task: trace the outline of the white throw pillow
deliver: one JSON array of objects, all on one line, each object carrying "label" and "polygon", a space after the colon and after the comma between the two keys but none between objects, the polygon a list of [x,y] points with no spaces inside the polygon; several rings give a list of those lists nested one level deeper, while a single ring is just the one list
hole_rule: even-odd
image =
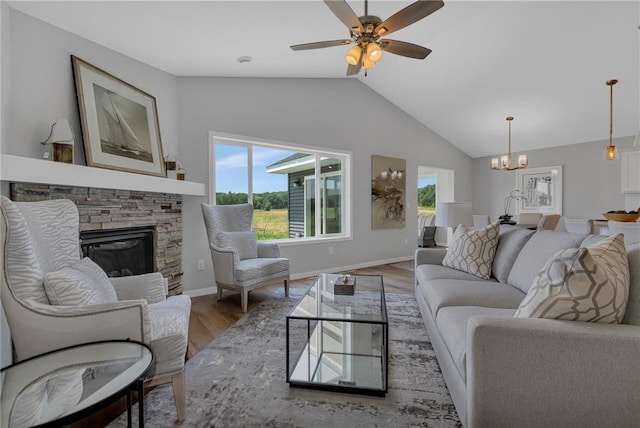
[{"label": "white throw pillow", "polygon": [[481,228],[473,230],[461,224],[457,227],[442,263],[442,265],[474,275],[484,279],[490,279],[492,270],[492,266],[497,246],[500,226],[497,222]]},{"label": "white throw pillow", "polygon": [[620,323],[625,313],[629,291],[629,273],[628,258],[622,233],[606,238],[588,247],[564,249],[554,254],[535,279],[527,295],[520,305],[514,316],[526,318],[543,318],[606,323]]},{"label": "white throw pillow", "polygon": [[45,290],[49,300],[52,305],[60,305],[77,306],[117,302],[117,296],[114,288],[104,271],[89,258],[85,258],[74,265],[63,268],[57,271],[46,273],[44,281]]},{"label": "white throw pillow", "polygon": [[254,231],[237,231],[235,232],[218,232],[217,235],[218,242],[221,248],[235,249],[238,257],[238,261],[247,259],[258,258],[256,232]]}]

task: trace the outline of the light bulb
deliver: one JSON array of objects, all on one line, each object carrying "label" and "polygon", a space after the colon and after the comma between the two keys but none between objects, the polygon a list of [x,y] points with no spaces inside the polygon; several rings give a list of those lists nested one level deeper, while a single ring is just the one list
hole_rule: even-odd
[{"label": "light bulb", "polygon": [[347,62],[351,65],[357,65],[360,61],[362,55],[362,51],[360,47],[356,46],[349,50],[345,58]]},{"label": "light bulb", "polygon": [[616,160],[620,157],[618,157],[618,152],[615,145],[608,145],[605,150],[603,154],[603,160]]},{"label": "light bulb", "polygon": [[363,59],[363,67],[366,69],[364,70],[375,67],[375,62],[370,59],[368,55],[367,57],[366,54]]},{"label": "light bulb", "polygon": [[371,42],[367,44],[367,55],[371,61],[376,62],[382,57],[382,52],[383,52],[380,46],[380,45],[375,42]]}]

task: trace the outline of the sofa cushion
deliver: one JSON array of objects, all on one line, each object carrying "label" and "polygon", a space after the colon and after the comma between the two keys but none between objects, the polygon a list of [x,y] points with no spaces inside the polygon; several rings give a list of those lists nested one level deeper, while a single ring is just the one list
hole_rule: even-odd
[{"label": "sofa cushion", "polygon": [[501,224],[500,233],[498,239],[498,243],[492,267],[492,275],[500,282],[507,283],[509,274],[521,250],[535,232],[526,228],[516,227],[506,227]]},{"label": "sofa cushion", "polygon": [[547,262],[554,254],[560,250],[568,248],[578,248],[587,235],[542,230],[536,232],[523,247],[514,263],[508,278],[508,283],[515,286],[524,293],[528,292],[532,284],[534,279]]},{"label": "sofa cushion", "polygon": [[418,283],[423,283],[435,279],[457,279],[473,281],[485,281],[477,276],[454,269],[440,265],[426,264],[418,265],[415,271],[415,276]]},{"label": "sofa cushion", "polygon": [[627,324],[640,326],[640,244],[635,244],[627,247],[628,259],[629,265],[630,281],[629,296],[627,306],[623,320],[623,324]]},{"label": "sofa cushion", "polygon": [[628,297],[629,281],[628,259],[622,234],[617,234],[588,247],[564,249],[556,253],[547,263],[535,280],[529,292],[516,312],[515,317],[560,319],[564,320],[609,323],[620,323],[624,315]]},{"label": "sofa cushion", "polygon": [[48,299],[52,305],[58,305],[77,306],[117,302],[117,297],[116,292],[104,271],[89,258],[85,258],[73,265],[65,267],[57,271],[50,272],[45,275],[44,286]]},{"label": "sofa cushion", "polygon": [[445,307],[456,306],[474,306],[513,309],[517,308],[525,295],[517,289],[511,286],[493,281],[461,280],[449,279],[437,279],[418,284],[421,289],[423,295],[433,315],[437,316],[439,310]]},{"label": "sofa cushion", "polygon": [[443,308],[438,312],[436,319],[436,324],[439,333],[462,379],[466,382],[466,328],[468,320],[473,316],[483,316],[512,318],[516,309],[501,309],[471,306],[458,306]]},{"label": "sofa cushion", "polygon": [[497,222],[488,226],[473,230],[463,225],[459,225],[454,234],[451,243],[443,260],[442,265],[468,273],[475,275],[483,279],[488,279],[491,277],[492,265],[497,245],[500,226]]}]

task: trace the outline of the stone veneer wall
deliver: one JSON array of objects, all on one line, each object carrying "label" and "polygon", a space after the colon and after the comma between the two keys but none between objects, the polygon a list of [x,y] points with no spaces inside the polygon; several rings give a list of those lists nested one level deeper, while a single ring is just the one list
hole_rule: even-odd
[{"label": "stone veneer wall", "polygon": [[154,226],[156,231],[156,268],[169,282],[169,295],[182,294],[183,290],[181,280],[183,275],[181,258],[182,250],[182,195],[134,191],[23,183],[11,183],[11,199],[18,202],[24,202],[66,198],[71,200],[77,205],[80,219],[80,230],[110,229],[145,226]]}]

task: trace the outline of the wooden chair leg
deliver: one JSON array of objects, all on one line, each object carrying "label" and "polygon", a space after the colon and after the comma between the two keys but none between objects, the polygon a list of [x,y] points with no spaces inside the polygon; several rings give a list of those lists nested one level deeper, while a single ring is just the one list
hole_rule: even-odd
[{"label": "wooden chair leg", "polygon": [[184,370],[179,373],[172,376],[172,381],[173,391],[175,403],[177,414],[177,418],[178,422],[184,421],[186,416],[186,400],[184,388]]},{"label": "wooden chair leg", "polygon": [[285,297],[288,297],[289,295],[289,280],[285,278],[284,283]]},{"label": "wooden chair leg", "polygon": [[245,313],[247,312],[248,300],[248,295],[249,291],[247,289],[243,289],[241,292],[241,300],[242,312]]},{"label": "wooden chair leg", "polygon": [[217,300],[221,300],[222,298],[222,293],[223,289],[218,284],[217,289]]}]

